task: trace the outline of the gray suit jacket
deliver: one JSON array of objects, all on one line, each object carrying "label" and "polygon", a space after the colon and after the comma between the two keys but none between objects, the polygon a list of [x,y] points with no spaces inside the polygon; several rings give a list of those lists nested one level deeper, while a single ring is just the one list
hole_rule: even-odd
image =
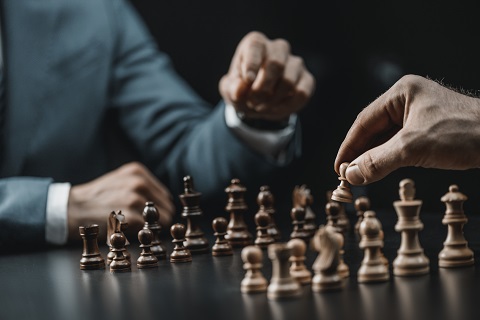
[{"label": "gray suit jacket", "polygon": [[[182,176],[189,174],[194,177],[196,189],[203,193],[205,202],[222,193],[232,177],[238,177],[246,184],[275,171],[278,167],[251,150],[235,137],[225,124],[222,103],[215,108],[203,102],[175,72],[167,56],[157,50],[156,43],[129,4],[123,0],[81,0],[61,1],[39,0],[4,0],[3,4],[2,29],[6,84],[5,137],[0,172],[0,248],[13,244],[43,244],[45,236],[45,213],[48,185],[53,182],[83,183],[102,175],[120,163],[114,146],[128,146],[126,155],[141,161],[169,186],[173,194],[181,191]],[[112,143],[111,136],[119,137],[120,144]]]}]

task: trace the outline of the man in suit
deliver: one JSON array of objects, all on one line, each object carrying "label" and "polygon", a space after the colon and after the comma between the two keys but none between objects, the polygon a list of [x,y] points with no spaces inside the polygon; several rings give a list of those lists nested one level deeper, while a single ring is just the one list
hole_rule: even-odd
[{"label": "man in suit", "polygon": [[304,65],[302,59],[291,54],[289,44],[281,39],[271,40],[258,32],[249,33],[239,44],[227,74],[220,81],[219,89],[224,101],[214,108],[204,102],[175,72],[167,56],[160,51],[135,12],[125,0],[83,0],[63,2],[6,0],[2,2],[2,93],[0,109],[0,227],[0,248],[47,243],[61,245],[78,238],[78,225],[97,223],[104,229],[107,215],[111,210],[121,209],[127,218],[131,231],[138,231],[143,222],[141,212],[146,200],[154,201],[160,210],[162,224],[169,225],[175,210],[170,192],[181,192],[183,175],[194,176],[196,189],[204,193],[204,201],[212,201],[224,188],[232,177],[238,177],[246,184],[268,175],[289,163],[298,153],[298,125],[295,116],[313,94],[315,81]]}]

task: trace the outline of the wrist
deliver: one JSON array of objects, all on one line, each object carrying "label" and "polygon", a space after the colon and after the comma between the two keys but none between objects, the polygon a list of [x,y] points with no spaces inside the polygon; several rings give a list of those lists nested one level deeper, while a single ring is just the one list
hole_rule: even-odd
[{"label": "wrist", "polygon": [[238,118],[246,125],[251,128],[259,130],[271,131],[275,131],[282,130],[288,127],[290,118],[289,116],[281,119],[276,120],[272,120],[260,118],[255,118],[246,116],[246,114],[242,112],[237,112]]}]

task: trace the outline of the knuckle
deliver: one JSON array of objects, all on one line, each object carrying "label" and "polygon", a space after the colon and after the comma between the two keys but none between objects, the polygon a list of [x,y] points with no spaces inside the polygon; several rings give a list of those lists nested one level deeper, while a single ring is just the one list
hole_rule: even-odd
[{"label": "knuckle", "polygon": [[274,39],[272,43],[278,48],[285,51],[286,52],[290,52],[291,48],[290,44],[287,40],[280,38],[278,39]]},{"label": "knuckle", "polygon": [[125,164],[123,167],[124,171],[128,174],[138,174],[144,171],[144,166],[139,162],[132,162]]},{"label": "knuckle", "polygon": [[271,73],[277,75],[279,75],[283,73],[285,66],[283,62],[276,58],[271,58],[273,59],[269,59],[266,63],[266,67],[269,71]]},{"label": "knuckle", "polygon": [[421,89],[424,84],[425,79],[419,76],[408,74],[410,75],[405,75],[400,79],[398,80],[394,86],[396,90],[397,91],[402,92],[410,96],[414,95],[415,94]]}]

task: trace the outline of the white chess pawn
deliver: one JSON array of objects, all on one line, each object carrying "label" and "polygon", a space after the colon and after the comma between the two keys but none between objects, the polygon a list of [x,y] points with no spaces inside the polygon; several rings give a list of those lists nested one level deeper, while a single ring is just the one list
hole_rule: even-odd
[{"label": "white chess pawn", "polygon": [[262,260],[263,254],[261,249],[256,246],[251,245],[243,248],[241,254],[242,261],[244,262],[244,269],[246,270],[246,274],[241,283],[241,292],[246,293],[251,293],[266,292],[268,283],[267,281],[261,272],[262,264]]},{"label": "white chess pawn", "polygon": [[310,271],[306,268],[305,263],[306,258],[305,255],[307,247],[304,241],[297,238],[295,238],[290,240],[286,245],[292,250],[292,254],[289,260],[291,264],[290,267],[290,273],[300,284],[305,285],[311,283],[312,276]]},{"label": "white chess pawn", "polygon": [[443,267],[447,268],[469,266],[474,265],[474,254],[472,250],[468,248],[468,243],[465,238],[463,232],[463,226],[468,220],[463,209],[463,203],[469,198],[460,192],[457,185],[451,185],[449,188],[449,192],[442,197],[441,201],[445,203],[446,207],[446,211],[442,222],[444,225],[448,225],[448,234],[444,243],[444,247],[439,254],[439,267]]},{"label": "white chess pawn", "polygon": [[389,278],[389,273],[388,269],[385,265],[383,258],[382,260],[383,255],[380,250],[384,244],[381,233],[382,227],[381,223],[375,216],[375,212],[370,210],[364,213],[364,218],[360,224],[359,229],[359,233],[361,237],[361,240],[359,244],[360,248],[364,250],[364,257],[358,272],[358,282],[361,283],[387,281]]},{"label": "white chess pawn", "polygon": [[394,206],[399,219],[395,226],[395,230],[401,233],[401,244],[397,256],[393,262],[393,273],[397,276],[411,276],[429,274],[429,260],[424,254],[423,248],[419,244],[418,232],[423,229],[423,223],[419,220],[419,215],[422,204],[422,200],[415,200],[415,186],[413,180],[409,179],[405,179],[400,182],[400,187],[399,192],[401,200],[395,201]]}]

